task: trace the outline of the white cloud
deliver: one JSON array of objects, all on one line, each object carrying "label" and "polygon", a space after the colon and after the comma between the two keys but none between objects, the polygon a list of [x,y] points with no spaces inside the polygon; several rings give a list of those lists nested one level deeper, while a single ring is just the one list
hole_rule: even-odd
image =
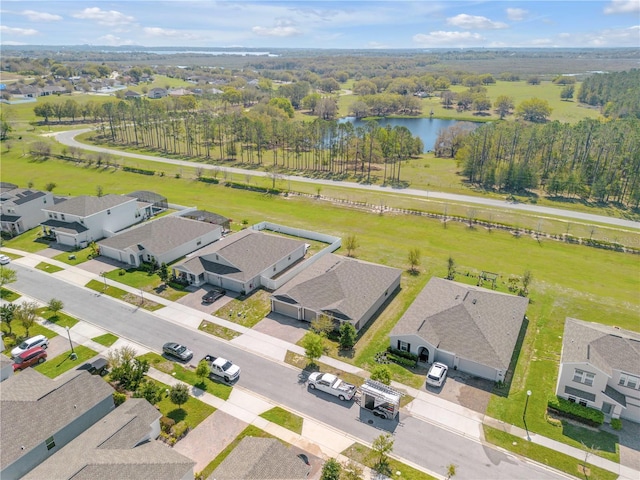
[{"label": "white cloud", "polygon": [[28,36],[37,35],[38,31],[34,29],[28,28],[16,28],[0,25],[0,33],[7,35],[13,35]]},{"label": "white cloud", "polygon": [[640,12],[640,1],[636,0],[612,0],[610,4],[604,8],[604,14],[630,13]]},{"label": "white cloud", "polygon": [[528,13],[528,11],[523,9],[517,8],[507,8],[506,11],[508,19],[512,21],[520,21],[524,19]]},{"label": "white cloud", "polygon": [[532,45],[541,46],[551,45],[553,42],[551,39],[547,38],[540,38],[538,39],[534,39],[530,42]]},{"label": "white cloud", "polygon": [[414,42],[424,46],[445,45],[464,46],[473,45],[477,42],[483,41],[484,37],[477,33],[453,31],[435,31],[428,34],[417,34],[412,37]]},{"label": "white cloud", "polygon": [[63,20],[63,17],[59,15],[43,12],[39,12],[31,10],[23,10],[22,15],[26,16],[30,21],[39,22],[45,22],[58,21]]},{"label": "white cloud", "polygon": [[131,24],[135,20],[134,17],[125,15],[120,12],[113,10],[108,11],[100,9],[99,7],[85,8],[82,12],[72,15],[76,18],[95,21],[101,25],[114,26]]},{"label": "white cloud", "polygon": [[279,18],[275,20],[275,27],[269,27],[255,26],[251,29],[256,35],[278,37],[288,37],[302,34],[302,32],[296,27],[294,22],[285,18]]},{"label": "white cloud", "polygon": [[625,29],[611,29],[603,30],[590,36],[587,42],[590,45],[596,47],[607,47],[630,46],[637,46],[640,33],[640,25],[636,25]]},{"label": "white cloud", "polygon": [[466,29],[501,29],[508,28],[507,24],[500,22],[495,22],[484,16],[474,16],[466,14],[460,14],[456,16],[447,18],[446,24]]},{"label": "white cloud", "polygon": [[98,38],[98,43],[102,45],[115,46],[126,45],[130,45],[134,43],[132,40],[124,40],[112,34],[108,34]]},{"label": "white cloud", "polygon": [[161,28],[162,27],[145,27],[143,30],[145,35],[153,37],[174,37],[179,36],[179,32],[177,30]]}]

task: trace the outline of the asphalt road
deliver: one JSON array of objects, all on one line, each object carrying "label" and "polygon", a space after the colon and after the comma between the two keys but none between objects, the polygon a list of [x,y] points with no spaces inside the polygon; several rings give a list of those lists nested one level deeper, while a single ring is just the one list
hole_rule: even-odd
[{"label": "asphalt road", "polygon": [[243,368],[238,384],[242,387],[268,398],[277,403],[305,414],[348,434],[354,438],[370,442],[386,429],[395,434],[394,453],[432,471],[442,473],[446,471],[446,465],[453,463],[457,465],[456,479],[559,479],[565,477],[500,451],[401,412],[399,422],[378,419],[367,412],[360,419],[360,408],[353,402],[344,403],[329,395],[307,390],[298,369],[272,361],[205,334],[159,318],[151,313],[84,288],[60,280],[48,273],[14,264],[18,279],[10,288],[44,302],[49,302],[52,297],[62,300],[67,313],[159,352],[163,343],[172,340],[188,345],[194,352],[194,358],[201,358],[207,353],[231,359]]},{"label": "asphalt road", "polygon": [[[348,188],[378,192],[389,192],[416,197],[433,198],[448,201],[481,205],[486,207],[515,210],[540,215],[549,215],[571,219],[589,224],[594,223],[606,224],[624,228],[640,229],[640,222],[618,218],[522,203],[512,203],[508,201],[441,192],[412,189],[396,189],[374,185],[366,185],[349,182],[328,180],[285,175],[281,179],[314,184],[337,186]],[[75,140],[75,136],[92,130],[88,128],[55,133],[53,136],[62,144],[92,151],[106,153],[122,157],[137,158],[162,163],[206,169],[217,169],[241,175],[262,176],[269,176],[268,172],[227,167],[220,167],[202,163],[185,161],[119,151],[82,143]]]}]

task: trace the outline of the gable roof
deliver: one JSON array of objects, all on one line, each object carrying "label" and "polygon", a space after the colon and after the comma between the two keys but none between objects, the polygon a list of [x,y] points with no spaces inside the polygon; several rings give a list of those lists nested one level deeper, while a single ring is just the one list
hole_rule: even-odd
[{"label": "gable roof", "polygon": [[10,204],[21,205],[32,201],[47,195],[47,193],[41,191],[26,189],[18,188],[2,193],[0,196],[0,202]]},{"label": "gable roof", "polygon": [[360,261],[332,254],[327,254],[279,289],[274,292],[273,296],[289,303],[296,303],[318,311],[327,311],[339,318],[356,322],[363,317],[371,307],[401,276],[401,270],[393,268]]},{"label": "gable roof", "polygon": [[106,480],[146,478],[176,480],[184,478],[186,473],[192,471],[195,462],[156,441],[145,441],[151,432],[152,424],[161,417],[161,413],[144,399],[130,399],[104,417],[22,478],[26,480],[37,480],[43,478],[54,480],[59,479],[97,479]]},{"label": "gable roof", "polygon": [[[269,267],[304,245],[304,242],[275,235],[268,234],[250,229],[247,229],[218,241],[202,251],[198,256],[187,260],[179,265],[190,272],[199,274],[206,271],[225,276],[243,282],[254,278]],[[221,259],[229,264],[220,263]]]},{"label": "gable roof", "polygon": [[242,480],[246,479],[259,480],[287,480],[306,479],[311,468],[277,439],[271,438],[245,437],[221,463],[208,478],[218,480]]},{"label": "gable roof", "polygon": [[4,381],[0,390],[0,409],[2,413],[2,427],[0,433],[1,465],[10,465],[26,453],[106,399],[112,397],[113,390],[100,376],[93,376],[87,372],[80,372],[76,375],[59,380],[52,380],[32,369],[25,369],[17,375],[12,376]]},{"label": "gable roof", "polygon": [[135,202],[136,200],[128,196],[112,194],[108,194],[100,197],[94,196],[83,196],[73,197],[57,204],[43,209],[47,211],[84,217],[92,215],[128,202]]},{"label": "gable roof", "polygon": [[219,226],[175,216],[166,216],[126,230],[97,243],[101,245],[121,250],[128,248],[136,248],[141,245],[150,252],[156,255],[161,255],[197,238],[215,231],[221,231],[221,227]]},{"label": "gable roof", "polygon": [[454,353],[459,356],[494,368],[505,369],[509,366],[528,304],[527,298],[507,294],[433,277],[423,289],[392,330],[391,335],[416,334],[439,349]]},{"label": "gable roof", "polygon": [[613,369],[640,376],[640,334],[634,332],[568,317],[565,322],[561,363],[578,362],[588,362],[611,376]]}]

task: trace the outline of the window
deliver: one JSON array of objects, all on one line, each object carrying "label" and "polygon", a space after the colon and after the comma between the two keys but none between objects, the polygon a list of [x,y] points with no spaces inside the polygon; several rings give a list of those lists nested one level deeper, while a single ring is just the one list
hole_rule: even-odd
[{"label": "window", "polygon": [[576,398],[571,396],[569,396],[568,399],[569,402],[574,403],[576,402]]},{"label": "window", "polygon": [[200,241],[202,240],[198,240],[197,242],[197,246],[200,246],[202,242]]},{"label": "window", "polygon": [[398,341],[398,348],[399,350],[409,352],[410,350],[410,345],[406,342],[399,340]]},{"label": "window", "polygon": [[107,212],[108,215],[112,214],[111,213],[110,209],[108,209]]},{"label": "window", "polygon": [[595,376],[593,373],[587,372],[577,369],[576,368],[574,372],[573,381],[576,382],[581,383],[588,386],[592,386]]},{"label": "window", "polygon": [[65,215],[63,214],[61,214],[61,220],[65,220]]},{"label": "window", "polygon": [[53,435],[46,440],[47,451],[48,450],[50,450],[55,447],[55,443]]},{"label": "window", "polygon": [[640,385],[640,379],[637,377],[627,374],[622,373],[619,380],[619,385],[634,389],[638,389]]},{"label": "window", "polygon": [[582,399],[580,399],[579,402],[579,404],[585,407],[587,407],[587,401]]}]

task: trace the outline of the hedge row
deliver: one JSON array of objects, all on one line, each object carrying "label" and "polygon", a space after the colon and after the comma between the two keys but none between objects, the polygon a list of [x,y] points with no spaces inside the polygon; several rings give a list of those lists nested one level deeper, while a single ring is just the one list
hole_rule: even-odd
[{"label": "hedge row", "polygon": [[401,350],[389,346],[386,351],[390,353],[393,355],[397,356],[413,361],[414,363],[418,361],[418,355],[416,354]]},{"label": "hedge row", "polygon": [[387,353],[386,356],[387,359],[406,368],[411,368],[415,367],[416,363],[414,360],[412,360],[399,356],[397,356],[391,353]]},{"label": "hedge row", "polygon": [[227,182],[225,185],[232,188],[241,189],[258,192],[271,194],[276,195],[280,195],[283,191],[279,189],[275,189],[255,186],[248,185],[240,183],[234,182]]},{"label": "hedge row", "polygon": [[604,421],[604,416],[603,412],[592,408],[581,405],[556,396],[549,399],[548,404],[548,409],[555,413],[581,422],[591,426],[598,427],[602,425]]},{"label": "hedge row", "polygon": [[215,179],[217,178],[205,177],[199,177],[198,180],[205,183],[215,184],[219,184],[219,180]]},{"label": "hedge row", "polygon": [[135,173],[152,176],[155,175],[155,171],[151,170],[147,170],[143,169],[130,167],[126,166],[123,166],[122,169],[123,171]]}]

